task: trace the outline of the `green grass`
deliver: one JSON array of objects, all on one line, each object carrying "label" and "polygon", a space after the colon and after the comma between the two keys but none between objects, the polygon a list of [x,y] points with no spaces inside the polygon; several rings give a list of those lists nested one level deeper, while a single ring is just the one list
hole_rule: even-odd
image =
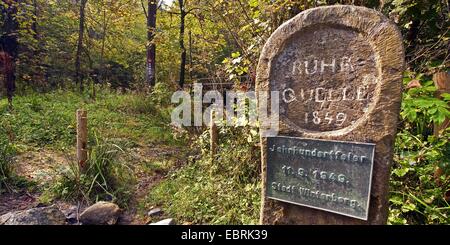
[{"label": "green grass", "polygon": [[174,166],[174,161],[170,159],[162,159],[164,160],[151,161],[145,162],[143,165],[143,169],[149,173],[156,172],[167,172],[173,168]]},{"label": "green grass", "polygon": [[[88,111],[88,127],[89,168],[85,173],[81,173],[76,163],[72,162],[70,168],[64,167],[56,180],[42,185],[44,192],[40,199],[44,202],[49,202],[57,198],[72,200],[84,200],[90,202],[98,200],[110,200],[126,206],[134,191],[133,186],[134,181],[133,168],[146,168],[139,159],[130,159],[128,153],[129,149],[140,146],[159,145],[174,146],[183,145],[182,140],[174,138],[170,124],[170,105],[162,103],[170,92],[155,88],[156,94],[119,94],[107,89],[99,91],[94,102],[88,95],[59,90],[43,94],[31,92],[14,97],[14,110],[9,111],[6,99],[0,99],[0,124],[1,128],[0,157],[0,189],[5,189],[7,183],[11,183],[15,174],[12,165],[12,161],[17,149],[17,153],[44,148],[57,152],[61,152],[75,156],[76,130],[76,109],[84,109]],[[163,163],[159,164],[156,168],[164,168]]]},{"label": "green grass", "polygon": [[13,159],[16,153],[16,151],[14,147],[9,141],[7,135],[3,133],[4,129],[0,130],[0,194],[1,192],[10,190],[11,188],[10,184],[11,184],[13,177],[13,173],[12,169]]},{"label": "green grass", "polygon": [[90,100],[79,94],[71,92],[56,91],[51,93],[41,94],[32,93],[25,96],[17,96],[14,100],[14,109],[11,113],[7,107],[7,103],[5,99],[0,100],[0,125],[15,137],[16,144],[40,147],[48,147],[60,150],[71,148],[75,145],[76,133],[76,120],[75,116],[76,110],[82,108],[88,110],[89,143],[94,143],[93,132],[98,132],[101,138],[124,138],[135,144],[162,144],[175,145],[180,143],[172,137],[170,126],[170,110],[166,108],[160,108],[154,104],[150,96],[127,94],[120,95],[108,92],[99,93],[95,102]]}]

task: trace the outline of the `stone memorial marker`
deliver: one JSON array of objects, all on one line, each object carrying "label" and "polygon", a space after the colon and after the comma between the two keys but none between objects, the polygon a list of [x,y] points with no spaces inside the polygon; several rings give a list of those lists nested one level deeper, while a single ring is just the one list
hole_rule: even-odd
[{"label": "stone memorial marker", "polygon": [[261,215],[261,224],[385,224],[387,219],[388,183],[402,91],[402,75],[404,68],[404,52],[401,35],[396,26],[380,13],[363,7],[337,5],[306,10],[282,25],[275,31],[264,46],[259,62],[257,73],[257,93],[267,91],[278,91],[280,96],[280,129],[277,137],[262,137],[263,197]]}]

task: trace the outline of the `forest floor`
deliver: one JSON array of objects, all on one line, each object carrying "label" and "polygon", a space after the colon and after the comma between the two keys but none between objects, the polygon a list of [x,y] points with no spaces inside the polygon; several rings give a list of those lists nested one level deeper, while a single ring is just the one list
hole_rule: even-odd
[{"label": "forest floor", "polygon": [[58,92],[49,94],[25,96],[18,96],[15,101],[14,111],[8,112],[6,108],[6,101],[0,100],[0,110],[2,114],[0,121],[13,140],[17,153],[13,163],[14,171],[20,180],[18,184],[8,192],[0,193],[0,215],[12,211],[24,210],[41,205],[55,204],[63,211],[77,206],[82,209],[89,203],[73,199],[53,198],[49,191],[57,182],[62,172],[68,170],[75,161],[75,111],[80,108],[88,110],[88,118],[90,141],[96,138],[107,138],[119,142],[123,151],[121,158],[132,171],[135,178],[133,185],[132,195],[123,207],[124,212],[119,222],[123,224],[144,224],[154,221],[152,217],[147,216],[147,212],[156,207],[146,202],[149,191],[169,174],[183,166],[186,162],[188,149],[182,141],[174,138],[169,124],[170,116],[164,108],[156,108],[149,99],[139,95],[120,95],[109,93],[99,95],[95,101],[86,99],[74,93]]}]

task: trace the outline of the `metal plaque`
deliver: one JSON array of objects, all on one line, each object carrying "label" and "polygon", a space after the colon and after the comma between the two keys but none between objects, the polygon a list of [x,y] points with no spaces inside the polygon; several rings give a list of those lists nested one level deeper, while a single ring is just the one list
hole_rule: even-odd
[{"label": "metal plaque", "polygon": [[267,173],[266,189],[267,197],[272,199],[331,212],[364,220],[368,220],[368,214],[375,144],[325,140],[316,140],[303,138],[280,136],[280,137],[267,137]]}]

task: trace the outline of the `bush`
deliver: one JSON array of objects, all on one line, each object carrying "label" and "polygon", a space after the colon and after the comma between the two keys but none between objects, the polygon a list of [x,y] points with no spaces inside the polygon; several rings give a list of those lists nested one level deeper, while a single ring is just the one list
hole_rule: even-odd
[{"label": "bush", "polygon": [[152,91],[150,96],[152,100],[153,104],[157,105],[160,107],[167,107],[172,104],[171,103],[171,99],[172,95],[175,90],[174,88],[169,86],[168,84],[163,82],[158,82],[154,87]]},{"label": "bush", "polygon": [[247,128],[233,128],[229,127],[220,129],[219,153],[212,158],[209,152],[209,134],[206,130],[193,145],[198,150],[202,152],[201,159],[192,158],[187,166],[176,172],[150,192],[148,198],[148,205],[162,205],[169,214],[177,219],[200,224],[208,223],[213,224],[258,224],[260,204],[260,165],[259,156],[258,133],[255,129]]},{"label": "bush", "polygon": [[[448,173],[450,158],[450,129],[440,137],[430,136],[426,138],[414,135],[406,131],[400,132],[397,137],[395,161],[391,176],[391,188],[390,207],[391,211],[389,219],[389,223],[394,224],[438,224],[450,222],[450,207],[448,196],[450,181]],[[436,176],[435,172],[438,166],[445,171],[442,176]]]},{"label": "bush", "polygon": [[[433,94],[436,89],[431,81],[421,74],[411,74],[422,86],[413,88],[404,93],[401,115],[402,124],[396,139],[394,161],[391,177],[390,213],[389,224],[437,224],[450,222],[450,151],[450,128],[443,132],[438,136],[433,136],[433,124],[441,124],[445,118],[450,116],[448,100],[435,98]],[[408,83],[413,79],[406,77],[403,82]],[[438,167],[442,173],[436,174]]]}]

